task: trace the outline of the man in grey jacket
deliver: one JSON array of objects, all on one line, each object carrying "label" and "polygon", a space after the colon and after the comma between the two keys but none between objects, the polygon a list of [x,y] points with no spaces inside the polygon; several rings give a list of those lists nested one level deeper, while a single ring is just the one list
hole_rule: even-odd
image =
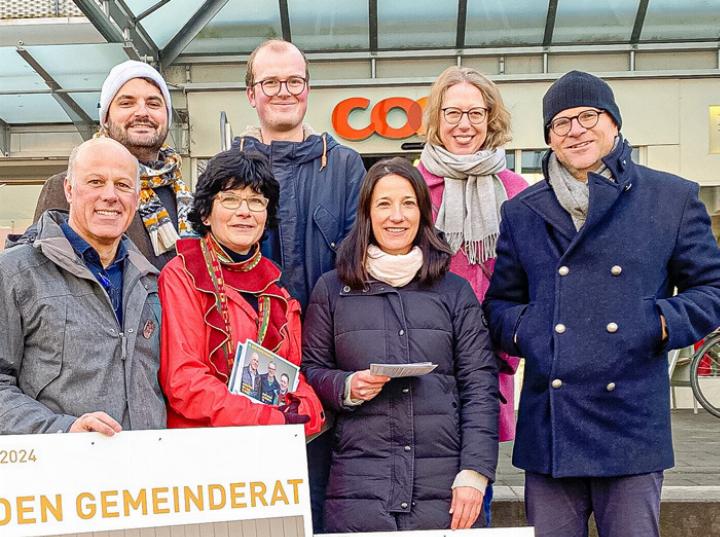
[{"label": "man in grey jacket", "polygon": [[0,434],[12,434],[96,431],[110,436],[124,429],[150,429],[166,427],[166,414],[164,400],[158,383],[160,308],[157,292],[157,271],[123,235],[135,215],[139,195],[138,162],[123,145],[109,138],[99,138],[82,143],[71,154],[65,189],[70,208],[69,213],[46,211],[39,221],[37,236],[0,254],[0,296],[4,306],[0,314]]}]

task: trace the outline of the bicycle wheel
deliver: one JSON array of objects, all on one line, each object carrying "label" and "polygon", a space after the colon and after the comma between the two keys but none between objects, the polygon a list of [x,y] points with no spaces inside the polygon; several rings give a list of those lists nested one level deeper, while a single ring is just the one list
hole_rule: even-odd
[{"label": "bicycle wheel", "polygon": [[712,333],[693,356],[691,364],[690,377],[691,388],[695,397],[704,408],[713,415],[720,418],[720,333]]}]

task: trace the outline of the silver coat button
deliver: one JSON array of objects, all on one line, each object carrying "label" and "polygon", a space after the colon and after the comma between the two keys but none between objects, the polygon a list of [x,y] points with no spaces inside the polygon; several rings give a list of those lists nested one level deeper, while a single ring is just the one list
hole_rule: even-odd
[{"label": "silver coat button", "polygon": [[400,329],[398,333],[400,335],[398,336],[403,336],[405,332],[404,329]]},{"label": "silver coat button", "polygon": [[343,292],[350,292],[351,288],[348,286],[344,286],[343,288]]},{"label": "silver coat button", "polygon": [[618,326],[616,323],[612,322],[607,324],[606,329],[609,333],[613,333],[617,332],[618,328]]},{"label": "silver coat button", "polygon": [[402,509],[407,509],[408,507],[408,503],[406,502],[402,502],[400,505]]},{"label": "silver coat button", "polygon": [[564,324],[560,323],[559,323],[555,325],[555,328],[554,328],[557,333],[560,334],[564,333],[566,331],[566,327]]},{"label": "silver coat button", "polygon": [[410,392],[409,388],[403,388],[402,391],[402,393],[406,394]]},{"label": "silver coat button", "polygon": [[614,390],[616,386],[614,382],[611,382],[607,384],[606,389],[609,393],[610,392]]},{"label": "silver coat button", "polygon": [[562,388],[562,381],[559,379],[554,379],[551,384],[551,386],[555,389],[559,389],[561,386]]},{"label": "silver coat button", "polygon": [[558,270],[558,274],[561,276],[566,276],[568,273],[569,275],[569,268],[566,266],[560,266]]},{"label": "silver coat button", "polygon": [[410,447],[412,446],[407,445],[405,446],[404,447],[404,451],[409,452],[410,452],[412,448]]},{"label": "silver coat button", "polygon": [[613,276],[619,276],[622,272],[622,267],[618,265],[614,265],[611,269],[610,271]]}]

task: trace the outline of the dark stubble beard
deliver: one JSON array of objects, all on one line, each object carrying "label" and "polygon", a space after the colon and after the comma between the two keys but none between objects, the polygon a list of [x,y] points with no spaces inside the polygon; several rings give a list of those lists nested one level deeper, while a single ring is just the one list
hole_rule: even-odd
[{"label": "dark stubble beard", "polygon": [[[117,141],[127,148],[132,155],[142,162],[148,162],[157,159],[157,155],[159,150],[165,141],[168,132],[167,128],[156,132],[151,136],[146,135],[138,136],[128,134],[127,130],[121,126],[112,122],[108,118],[107,127],[109,137]],[[148,122],[154,128],[158,127],[152,122]]]}]

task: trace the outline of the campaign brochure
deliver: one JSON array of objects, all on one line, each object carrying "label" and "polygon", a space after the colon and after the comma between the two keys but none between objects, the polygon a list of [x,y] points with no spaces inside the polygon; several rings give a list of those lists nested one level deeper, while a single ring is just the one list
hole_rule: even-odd
[{"label": "campaign brochure", "polygon": [[437,365],[430,362],[419,362],[421,363],[399,364],[392,364],[370,363],[370,373],[377,375],[384,375],[393,378],[397,378],[417,376],[421,376],[429,373],[435,369]]},{"label": "campaign brochure", "polygon": [[256,402],[272,405],[283,405],[288,403],[287,394],[296,391],[299,380],[299,367],[252,340],[248,339],[243,343],[239,343],[236,352],[234,364],[228,385],[230,392],[242,395]]}]

